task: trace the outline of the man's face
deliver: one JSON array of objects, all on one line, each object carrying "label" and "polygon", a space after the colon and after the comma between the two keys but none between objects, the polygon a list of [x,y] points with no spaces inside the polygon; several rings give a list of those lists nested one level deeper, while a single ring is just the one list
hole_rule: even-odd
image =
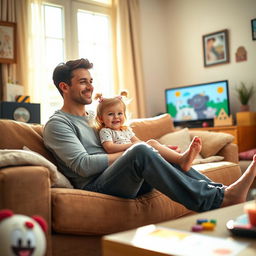
[{"label": "man's face", "polygon": [[79,104],[85,105],[93,103],[92,102],[92,95],[94,88],[92,84],[93,80],[89,71],[85,69],[81,68],[74,70],[72,73],[73,76],[71,80],[71,86],[69,86],[68,95],[70,100]]}]

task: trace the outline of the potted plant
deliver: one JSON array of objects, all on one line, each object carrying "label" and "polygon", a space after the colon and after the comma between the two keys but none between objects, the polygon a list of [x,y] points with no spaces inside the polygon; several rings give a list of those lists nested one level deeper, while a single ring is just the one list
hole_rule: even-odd
[{"label": "potted plant", "polygon": [[243,111],[249,111],[249,101],[252,97],[255,92],[253,85],[251,85],[248,89],[245,84],[246,83],[241,82],[241,85],[237,88],[235,89],[238,95],[238,97],[240,101],[241,105],[240,110]]}]

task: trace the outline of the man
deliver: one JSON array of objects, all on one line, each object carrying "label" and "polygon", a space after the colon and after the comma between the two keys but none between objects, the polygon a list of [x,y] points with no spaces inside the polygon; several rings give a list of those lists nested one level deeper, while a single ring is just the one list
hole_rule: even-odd
[{"label": "man", "polygon": [[256,174],[256,156],[249,167],[240,179],[233,184],[227,187],[212,181],[192,168],[186,172],[182,171],[179,167],[168,163],[155,151],[144,143],[138,143],[125,152],[110,154],[106,154],[101,145],[99,139],[97,132],[91,126],[94,116],[92,112],[86,110],[86,106],[92,103],[93,84],[93,80],[89,71],[93,66],[88,60],[80,59],[58,65],[53,72],[53,77],[54,83],[61,94],[64,101],[63,107],[54,114],[49,120],[45,126],[44,131],[44,142],[46,146],[54,155],[58,163],[59,170],[71,181],[75,188],[94,191],[126,198],[134,198],[155,188],[165,194],[170,198],[182,204],[189,209],[200,212],[209,210],[245,201],[249,188],[253,181]]}]

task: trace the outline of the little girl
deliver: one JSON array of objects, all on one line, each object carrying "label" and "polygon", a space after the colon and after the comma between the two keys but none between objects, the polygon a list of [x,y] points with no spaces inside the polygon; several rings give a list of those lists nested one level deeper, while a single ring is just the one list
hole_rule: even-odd
[{"label": "little girl", "polygon": [[[103,98],[101,94],[96,94],[95,99],[99,99],[99,103],[97,107],[96,120],[96,128],[99,132],[101,142],[103,147],[107,153],[114,153],[124,151],[136,143],[141,142],[135,135],[130,127],[125,125],[126,117],[126,105],[124,101],[124,97],[127,97],[127,92],[121,92],[120,96],[109,98]],[[197,155],[201,150],[202,145],[200,137],[194,137],[191,143],[186,151],[182,153],[179,153],[166,146],[161,144],[155,140],[152,139],[146,142],[149,145],[158,151],[161,156],[167,161],[174,164],[178,164],[184,171],[188,171],[191,167],[193,161]]]}]

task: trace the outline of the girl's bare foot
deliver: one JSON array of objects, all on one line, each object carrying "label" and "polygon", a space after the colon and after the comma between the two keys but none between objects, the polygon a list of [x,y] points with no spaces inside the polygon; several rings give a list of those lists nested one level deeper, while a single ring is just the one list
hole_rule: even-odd
[{"label": "girl's bare foot", "polygon": [[246,198],[251,185],[253,182],[255,178],[256,174],[256,156],[255,154],[251,163],[248,167],[247,169],[239,179],[225,189],[224,198],[221,207],[224,207],[230,205],[241,203],[246,201]]},{"label": "girl's bare foot", "polygon": [[193,161],[200,152],[202,147],[202,143],[200,138],[196,136],[195,136],[192,141],[187,150],[182,154],[180,158],[180,162],[179,164],[181,168],[185,171],[191,170],[190,169]]}]

